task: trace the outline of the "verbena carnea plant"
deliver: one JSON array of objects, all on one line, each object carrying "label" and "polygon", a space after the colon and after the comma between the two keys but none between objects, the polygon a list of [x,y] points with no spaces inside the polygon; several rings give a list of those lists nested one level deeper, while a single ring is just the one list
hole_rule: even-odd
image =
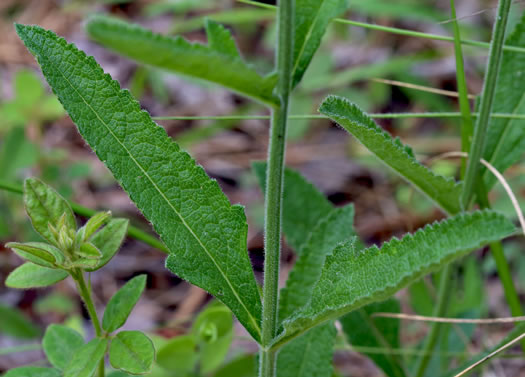
[{"label": "verbena carnea plant", "polygon": [[[375,311],[400,311],[396,300],[386,300],[398,290],[476,249],[515,234],[516,229],[512,222],[499,213],[489,210],[464,212],[465,205],[470,199],[460,183],[437,174],[418,162],[411,149],[392,137],[356,106],[343,98],[330,96],[321,104],[320,111],[350,133],[389,167],[429,198],[450,217],[377,247],[365,248],[353,230],[353,205],[335,209],[322,194],[295,172],[284,169],[286,131],[290,94],[300,83],[330,21],[349,9],[348,0],[280,0],[278,14],[278,35],[275,72],[262,76],[243,60],[229,31],[215,22],[206,22],[207,45],[160,35],[135,25],[105,17],[94,17],[87,24],[87,32],[96,41],[139,62],[218,84],[267,106],[272,112],[268,162],[253,165],[266,195],[265,240],[265,268],[262,295],[255,278],[247,251],[247,223],[242,205],[231,205],[214,180],[154,122],[133,98],[105,73],[95,60],[51,32],[36,26],[16,25],[17,33],[31,53],[36,57],[47,80],[86,141],[150,222],[169,250],[166,267],[180,277],[206,290],[229,307],[260,348],[258,376],[330,376],[336,332],[333,321],[340,319],[349,334],[368,329],[360,335],[383,345],[385,341],[372,322],[361,323],[353,314],[368,316]],[[298,257],[284,288],[278,292],[281,228]],[[371,358],[390,376],[406,376],[410,373],[399,358],[381,356]],[[105,350],[109,342],[110,362],[114,340],[97,334]],[[71,222],[69,211],[65,217],[58,211],[57,216]],[[102,376],[103,370],[84,374]],[[508,144],[504,133],[496,136]],[[504,168],[510,163],[507,153]]]}]

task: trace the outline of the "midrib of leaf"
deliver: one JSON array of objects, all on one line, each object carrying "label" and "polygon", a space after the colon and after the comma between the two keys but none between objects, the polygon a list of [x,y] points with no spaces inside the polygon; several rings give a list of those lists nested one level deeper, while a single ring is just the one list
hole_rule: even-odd
[{"label": "midrib of leaf", "polygon": [[136,160],[129,150],[120,140],[106,123],[99,115],[97,111],[88,103],[84,97],[71,82],[63,72],[56,67],[56,71],[59,72],[64,79],[73,90],[77,93],[84,103],[100,121],[115,140],[119,144],[121,145],[128,155],[137,166],[141,170],[164,200],[173,211],[179,218],[183,224],[197,241],[202,248],[210,258],[225,280],[241,305],[247,313],[259,335],[260,333],[260,327],[256,320],[246,306],[228,277],[224,272],[213,256],[181,215],[167,198],[162,190],[157,185],[140,163]]},{"label": "midrib of leaf", "polygon": [[132,349],[124,342],[121,340],[119,340],[127,351],[131,354],[136,361],[138,361],[142,368],[142,369],[147,370],[148,370],[148,365],[144,364],[139,354],[138,354]]},{"label": "midrib of leaf", "polygon": [[322,8],[325,3],[325,0],[322,0],[315,17],[312,23],[311,23],[306,36],[300,50],[293,68],[294,75],[298,67],[309,40],[311,37],[317,23]]}]

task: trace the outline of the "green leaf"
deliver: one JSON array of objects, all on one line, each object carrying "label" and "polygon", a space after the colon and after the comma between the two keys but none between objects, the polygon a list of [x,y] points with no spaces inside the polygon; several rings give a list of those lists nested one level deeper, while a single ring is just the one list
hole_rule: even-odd
[{"label": "green leaf", "polygon": [[3,377],[61,377],[62,375],[60,371],[56,369],[52,368],[36,367],[28,366],[30,367],[21,367],[12,369],[7,372]]},{"label": "green leaf", "polygon": [[279,306],[279,318],[283,320],[289,317],[308,303],[315,285],[321,275],[321,271],[325,261],[326,256],[341,242],[351,239],[355,234],[353,227],[354,211],[353,204],[342,208],[335,208],[313,228],[310,232],[305,234],[306,240],[297,260],[286,282],[286,286],[281,290]]},{"label": "green leaf", "polygon": [[108,303],[105,310],[102,323],[102,327],[106,332],[110,333],[123,326],[135,305],[138,301],[146,285],[147,275],[139,275],[130,280],[121,288],[115,293]]},{"label": "green leaf", "polygon": [[64,370],[72,359],[77,351],[85,344],[81,334],[69,327],[57,324],[53,324],[47,327],[42,343],[43,349],[50,363],[55,367],[61,370]]},{"label": "green leaf", "polygon": [[49,228],[48,223],[54,227],[58,228],[60,218],[64,215],[65,224],[67,229],[76,230],[76,221],[72,210],[67,201],[52,188],[43,182],[35,178],[29,178],[24,181],[24,201],[26,210],[31,220],[33,226],[36,231],[49,242],[56,244],[56,240]]},{"label": "green leaf", "polygon": [[[483,158],[494,166],[500,173],[522,159],[525,146],[525,121],[521,119],[513,119],[491,118],[486,139]],[[523,89],[525,85],[525,72],[523,68],[525,63],[525,55],[512,51],[504,51],[496,89],[495,98],[492,111],[496,113],[525,114],[525,105]],[[506,39],[505,45],[523,47],[525,46],[525,12],[513,31]],[[487,183],[487,188],[491,188],[497,179],[484,167],[484,178]]]},{"label": "green leaf", "polygon": [[[305,235],[309,234],[319,221],[333,210],[333,206],[322,193],[296,171],[287,168],[285,171],[283,201],[283,231],[286,237],[287,242],[295,251],[299,253],[305,240]],[[264,193],[266,184],[266,162],[254,162],[252,166]]]},{"label": "green leaf", "polygon": [[31,52],[36,55],[46,78],[84,137],[100,158],[109,168],[158,233],[171,252],[166,264],[172,272],[213,294],[228,306],[256,340],[260,338],[260,318],[261,308],[260,297],[247,251],[247,224],[242,206],[232,206],[215,181],[211,180],[189,155],[172,142],[163,129],[153,122],[147,113],[140,110],[139,104],[101,69],[95,61],[53,33],[36,26],[17,25],[17,32]]},{"label": "green leaf", "polygon": [[295,6],[294,62],[293,75],[293,86],[296,86],[301,80],[308,66],[319,46],[328,25],[332,19],[338,17],[348,9],[349,5],[349,0],[297,0]]},{"label": "green leaf", "polygon": [[119,369],[132,374],[145,374],[150,371],[155,357],[155,350],[152,342],[146,335],[139,331],[121,331],[112,339],[109,352],[110,363],[114,368]]},{"label": "green leaf", "polygon": [[6,306],[0,303],[0,333],[17,338],[24,339],[32,339],[38,337],[40,334],[40,329],[31,322],[24,313],[17,309]]},{"label": "green leaf", "polygon": [[331,377],[333,370],[333,360],[334,347],[337,331],[333,323],[329,322],[310,330],[304,334],[285,345],[278,355],[277,372],[277,377],[294,377],[298,376],[305,377]]},{"label": "green leaf", "polygon": [[91,243],[87,242],[82,244],[77,252],[77,254],[87,259],[92,259],[97,260],[101,258],[102,254],[100,250],[95,246]]},{"label": "green leaf", "polygon": [[256,377],[257,374],[256,369],[256,360],[255,355],[251,354],[246,354],[238,357],[234,359],[228,363],[222,366],[213,376],[216,377]]},{"label": "green leaf", "polygon": [[56,262],[60,263],[63,262],[63,256],[60,250],[53,246],[42,242],[36,242],[22,243],[12,242],[5,245],[10,248],[18,255],[22,258],[28,261],[41,266],[50,268],[54,268]]},{"label": "green leaf", "polygon": [[97,368],[100,361],[103,360],[108,344],[108,339],[95,338],[78,349],[77,350],[64,371],[64,377],[92,377]]},{"label": "green leaf", "polygon": [[314,289],[309,305],[292,318],[283,323],[284,330],[276,340],[276,344],[282,344],[309,329],[323,322],[337,318],[367,304],[385,299],[398,290],[427,274],[436,270],[455,259],[490,242],[494,242],[515,233],[516,229],[512,223],[502,215],[492,211],[477,211],[479,212],[461,214],[425,227],[412,235],[407,235],[400,240],[394,239],[382,245],[380,249],[374,246],[364,250],[356,249],[354,240],[340,244],[326,260],[321,276]]},{"label": "green leaf", "polygon": [[410,148],[405,146],[397,139],[392,139],[391,135],[382,129],[369,117],[355,105],[340,97],[330,96],[323,102],[319,111],[339,124],[356,138],[383,162],[439,205],[442,209],[451,214],[459,213],[460,209],[459,197],[462,187],[451,179],[436,174],[416,160]]},{"label": "green leaf", "polygon": [[147,29],[116,19],[99,16],[95,16],[87,22],[87,31],[90,37],[103,45],[139,62],[187,76],[205,80],[221,85],[238,93],[272,106],[278,105],[278,100],[273,94],[273,89],[276,83],[275,76],[262,77],[241,59],[236,48],[234,55],[231,39],[227,30],[212,22],[207,23],[207,33],[211,44],[207,46],[196,43],[191,43],[180,37],[173,38],[154,33]]},{"label": "green leaf", "polygon": [[383,302],[373,303],[358,309],[346,315],[340,319],[341,324],[350,344],[355,347],[359,352],[359,347],[372,348],[386,351],[383,353],[373,353],[361,352],[372,360],[379,367],[384,371],[386,376],[399,377],[405,377],[406,375],[402,368],[402,363],[398,356],[388,350],[400,349],[399,334],[399,320],[388,318],[372,317],[372,314],[381,312],[390,313],[400,313],[400,302],[396,299],[392,298]]},{"label": "green leaf", "polygon": [[119,249],[123,241],[126,236],[129,223],[129,220],[125,219],[113,219],[92,237],[91,242],[102,253],[102,257],[100,258],[96,267],[86,270],[91,271],[98,270],[104,266],[112,259]]},{"label": "green leaf", "polygon": [[214,50],[222,54],[231,56],[233,58],[240,58],[239,52],[235,42],[229,30],[220,24],[212,20],[208,19],[206,21],[206,32],[208,40],[208,45],[211,50]]},{"label": "green leaf", "polygon": [[81,241],[86,241],[103,225],[111,218],[111,211],[106,211],[104,212],[99,212],[92,216],[82,228],[80,228],[78,233],[81,237]]},{"label": "green leaf", "polygon": [[198,341],[199,349],[199,361],[200,367],[199,369],[202,373],[207,374],[219,367],[227,355],[234,336],[233,320],[231,312],[227,307],[218,303],[211,305],[200,313],[195,320],[192,326],[192,332]]},{"label": "green leaf", "polygon": [[52,269],[36,265],[30,262],[27,262],[20,266],[10,273],[7,278],[5,283],[7,287],[13,288],[24,289],[43,287],[52,285],[64,279],[69,275],[65,270]]},{"label": "green leaf", "polygon": [[198,348],[194,335],[182,335],[174,338],[158,349],[156,362],[163,368],[177,375],[186,375],[194,370],[198,357]]}]

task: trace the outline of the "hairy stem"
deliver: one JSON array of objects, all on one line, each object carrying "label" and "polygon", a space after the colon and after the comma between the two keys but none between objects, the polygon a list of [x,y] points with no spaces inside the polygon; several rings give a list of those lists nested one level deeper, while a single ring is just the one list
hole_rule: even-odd
[{"label": "hairy stem", "polygon": [[280,101],[280,107],[272,110],[272,120],[270,134],[270,142],[268,155],[267,186],[265,204],[265,252],[264,275],[262,319],[262,332],[259,377],[275,377],[275,367],[276,355],[274,351],[269,350],[269,346],[276,334],[278,315],[278,292],[281,238],[282,200],[284,180],[284,171],[286,132],[293,68],[294,8],[294,0],[280,0],[278,16],[278,36],[276,61],[279,78],[276,91]]},{"label": "hairy stem", "polygon": [[499,71],[502,57],[504,40],[511,0],[500,0],[498,6],[498,11],[494,25],[485,78],[480,107],[480,115],[477,120],[468,160],[461,200],[463,207],[467,208],[470,202],[474,186],[479,179],[478,174],[481,157],[484,149],[486,136],[493,104]]},{"label": "hairy stem", "polygon": [[[92,297],[91,290],[86,283],[83,271],[77,268],[71,275],[75,281],[77,288],[81,298],[85,305],[90,317],[97,337],[102,338],[104,336]],[[104,359],[102,359],[99,364],[97,373],[97,377],[105,377],[105,372]]]}]

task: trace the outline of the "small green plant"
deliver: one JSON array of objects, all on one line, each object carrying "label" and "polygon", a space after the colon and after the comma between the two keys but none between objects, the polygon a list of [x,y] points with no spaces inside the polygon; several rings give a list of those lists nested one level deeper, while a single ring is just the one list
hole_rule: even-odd
[{"label": "small green plant", "polygon": [[11,272],[5,282],[8,287],[22,289],[45,287],[52,285],[68,277],[72,278],[91,318],[96,337],[86,344],[80,333],[69,327],[61,325],[50,325],[43,336],[42,346],[49,362],[55,368],[29,367],[15,368],[8,372],[6,376],[14,377],[41,376],[105,376],[104,358],[108,353],[111,366],[132,374],[146,374],[151,368],[154,357],[154,349],[151,340],[140,331],[125,331],[115,332],[123,326],[145,288],[146,276],[140,275],[127,282],[108,302],[100,323],[94,304],[90,285],[86,282],[85,274],[99,269],[106,265],[117,252],[127,232],[128,221],[123,219],[111,219],[111,212],[100,212],[91,217],[84,226],[77,229],[76,219],[67,201],[51,188],[35,178],[25,180],[24,189],[24,202],[27,213],[35,230],[46,242],[12,243],[6,245],[27,262]]},{"label": "small green plant", "polygon": [[[102,160],[160,236],[169,252],[165,267],[182,278],[208,291],[227,306],[259,346],[258,373],[260,377],[331,376],[332,358],[337,333],[333,321],[340,320],[348,339],[354,344],[397,348],[399,327],[371,318],[375,311],[399,312],[399,303],[390,297],[397,291],[442,268],[436,310],[441,314],[447,296],[450,263],[487,244],[496,249],[499,241],[518,232],[512,222],[503,215],[489,209],[469,211],[474,198],[482,205],[486,198],[479,181],[479,158],[484,155],[503,170],[515,162],[522,151],[516,141],[508,138],[512,129],[506,122],[489,143],[484,141],[495,95],[496,78],[500,69],[509,0],[501,0],[485,87],[473,139],[465,132],[463,148],[473,156],[464,169],[465,180],[460,182],[440,175],[418,162],[411,148],[381,129],[367,114],[344,98],[330,95],[320,106],[320,112],[349,132],[391,169],[433,201],[449,217],[380,246],[365,247],[353,230],[354,212],[352,204],[338,209],[298,173],[284,168],[285,146],[291,93],[300,84],[330,22],[349,8],[347,0],[280,0],[277,17],[276,70],[263,76],[243,60],[229,31],[216,22],[206,21],[207,45],[191,43],[182,38],[162,36],[135,25],[105,17],[94,17],[86,24],[89,35],[102,44],[141,63],[218,84],[267,106],[272,113],[268,161],[253,166],[265,193],[265,260],[262,296],[247,253],[247,224],[243,208],[230,203],[215,181],[155,123],[126,90],[105,73],[95,60],[53,33],[36,26],[15,25],[19,36],[37,59],[48,82],[89,145]],[[7,283],[20,279],[19,287],[24,288],[26,272],[45,271],[37,281],[47,285],[71,275],[79,287],[79,292],[90,310],[89,291],[83,282],[83,271],[103,266],[106,253],[91,239],[90,225],[75,232],[74,216],[64,202],[52,201],[52,217],[34,209],[27,210],[35,227],[51,244],[11,244],[14,249],[32,263],[13,272]],[[102,326],[90,309],[97,335],[79,355],[96,355],[101,361],[109,342],[105,332],[113,332],[122,325],[136,300],[124,310],[109,302]],[[146,347],[149,365],[154,354],[143,335],[121,332],[111,339],[110,358],[112,365],[133,373],[141,372],[125,349],[139,345],[141,353]],[[425,375],[437,331],[435,326],[424,347],[424,354],[414,366],[395,356],[369,355],[384,372],[391,376]],[[284,288],[279,292],[281,229],[298,257]],[[506,260],[496,259],[508,298],[516,299]],[[159,353],[159,363],[174,361],[164,354],[176,354],[177,342],[195,343],[195,334],[176,340]],[[175,363],[187,373],[195,372],[193,354]],[[511,45],[525,34],[524,20],[510,38]],[[510,66],[500,70],[506,81],[513,73]],[[106,215],[101,213],[89,220],[99,225]],[[213,338],[214,329],[204,326],[202,331]],[[89,377],[96,372],[94,367],[83,374],[69,374]],[[486,175],[482,175],[488,188],[494,182]],[[512,151],[499,157],[507,145]],[[517,337],[523,326],[508,336]],[[103,360],[98,373],[103,375]]]}]

